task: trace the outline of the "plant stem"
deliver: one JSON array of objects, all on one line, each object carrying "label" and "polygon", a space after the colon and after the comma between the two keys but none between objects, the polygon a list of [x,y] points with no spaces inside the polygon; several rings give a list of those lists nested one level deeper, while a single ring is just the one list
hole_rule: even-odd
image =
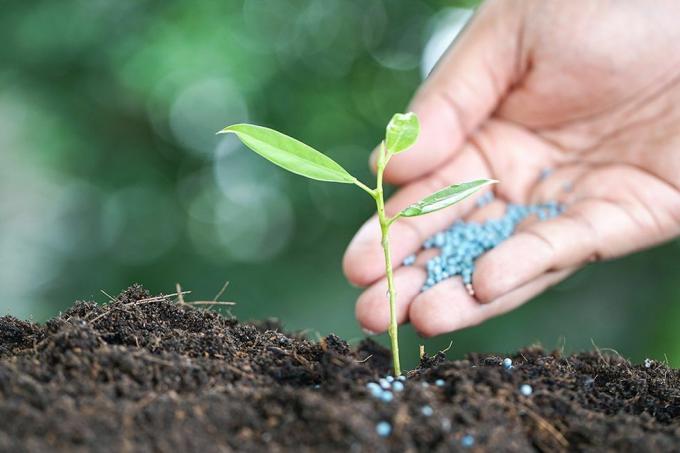
[{"label": "plant stem", "polygon": [[376,191],[370,188],[357,179],[355,179],[354,184],[356,185],[365,191],[375,199],[376,197]]},{"label": "plant stem", "polygon": [[381,231],[381,244],[384,252],[386,273],[388,286],[390,314],[390,323],[388,331],[390,337],[393,360],[394,377],[401,375],[399,355],[398,336],[398,326],[396,316],[396,293],[394,284],[389,239],[389,227],[394,220],[386,216],[382,182],[384,169],[386,164],[390,157],[383,148],[381,152],[385,154],[383,159],[379,159],[377,171],[377,186],[375,192],[375,197],[378,215]]}]

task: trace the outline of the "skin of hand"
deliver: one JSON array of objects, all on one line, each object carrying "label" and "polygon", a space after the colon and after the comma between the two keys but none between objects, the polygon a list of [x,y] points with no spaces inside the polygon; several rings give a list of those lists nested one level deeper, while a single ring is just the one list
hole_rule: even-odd
[{"label": "skin of hand", "polygon": [[[473,326],[519,306],[589,262],[617,257],[667,241],[680,235],[680,31],[680,2],[663,0],[650,3],[642,0],[570,2],[551,0],[486,1],[416,94],[409,109],[419,114],[422,132],[414,148],[393,158],[384,174],[387,182],[402,186],[386,205],[389,215],[449,184],[485,177],[497,179],[494,202],[478,210],[472,199],[428,216],[400,219],[391,228],[392,258],[394,263],[399,323],[409,322],[425,337]],[[532,203],[551,200],[566,203],[567,211],[553,220],[522,222],[513,236],[478,259],[473,279],[474,297],[469,294],[459,278],[446,279],[424,293],[419,293],[426,276],[425,265],[433,250],[420,253],[413,267],[399,266],[404,258],[418,250],[425,238],[448,227],[455,219],[481,220],[503,214],[505,203]],[[387,330],[389,317],[383,259],[376,217],[361,227],[347,249],[342,266],[351,283],[366,288],[356,303],[356,317],[365,330],[376,333]],[[547,179],[539,176],[546,167],[554,171]]]}]

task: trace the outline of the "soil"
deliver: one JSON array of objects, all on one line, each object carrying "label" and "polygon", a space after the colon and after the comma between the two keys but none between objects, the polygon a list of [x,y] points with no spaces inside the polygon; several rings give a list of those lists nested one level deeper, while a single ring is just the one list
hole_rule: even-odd
[{"label": "soil", "polygon": [[[70,310],[42,325],[6,317],[0,318],[0,451],[31,451],[327,451],[680,451],[680,372],[656,361],[634,366],[622,358],[599,351],[569,356],[530,348],[511,355],[515,368],[506,371],[500,364],[505,355],[470,354],[466,360],[448,361],[442,353],[424,357],[418,368],[408,373],[404,391],[387,404],[371,396],[365,385],[389,373],[389,351],[368,339],[354,348],[333,334],[316,343],[296,334],[285,333],[274,322],[246,323],[164,297],[151,297],[141,286],[133,286],[106,305],[78,301]],[[386,438],[376,435],[376,423],[389,420],[393,432]],[[531,384],[534,393],[526,397],[518,390],[522,384]],[[422,415],[424,405],[432,406],[432,416]],[[445,381],[443,387],[433,384],[438,379]]]}]

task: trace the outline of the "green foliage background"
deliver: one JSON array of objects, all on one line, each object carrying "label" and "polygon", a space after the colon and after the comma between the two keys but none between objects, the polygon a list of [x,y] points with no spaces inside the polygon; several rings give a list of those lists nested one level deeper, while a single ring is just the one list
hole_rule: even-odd
[{"label": "green foliage background", "polygon": [[[241,147],[234,138],[213,135],[229,122],[248,121],[277,128],[324,151],[364,181],[371,179],[366,163],[368,152],[379,140],[392,113],[402,110],[422,79],[422,54],[434,33],[451,20],[452,6],[473,7],[475,2],[384,0],[317,0],[129,1],[79,0],[19,2],[5,1],[0,19],[0,213],[0,310],[20,317],[44,320],[78,299],[106,300],[99,290],[115,293],[136,280],[155,292],[173,292],[176,281],[193,291],[192,298],[212,298],[226,279],[231,282],[225,297],[238,303],[232,312],[241,318],[279,317],[287,327],[324,335],[332,331],[355,340],[362,336],[353,319],[353,302],[360,291],[346,284],[340,269],[341,255],[352,234],[373,209],[371,201],[353,187],[318,183],[284,173]],[[444,347],[453,339],[453,357],[469,351],[509,351],[540,340],[548,348],[565,346],[569,350],[608,346],[637,361],[650,356],[680,365],[680,272],[677,242],[618,261],[591,266],[523,308],[478,327],[424,342],[430,352]],[[405,365],[414,365],[420,340],[408,327],[402,329]]]}]

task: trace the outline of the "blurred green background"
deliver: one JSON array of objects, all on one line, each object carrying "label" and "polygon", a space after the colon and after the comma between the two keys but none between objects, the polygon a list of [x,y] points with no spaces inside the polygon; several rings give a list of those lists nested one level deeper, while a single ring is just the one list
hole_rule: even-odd
[{"label": "blurred green background", "polygon": [[[153,292],[173,292],[176,281],[192,291],[191,299],[212,298],[226,280],[231,282],[224,298],[238,302],[232,313],[243,319],[278,317],[289,327],[358,340],[362,335],[353,318],[353,303],[359,291],[346,283],[339,267],[342,254],[355,229],[372,213],[372,203],[353,187],[312,182],[286,173],[247,151],[233,138],[213,134],[227,123],[249,121],[277,128],[322,149],[360,178],[368,181],[367,154],[379,140],[391,113],[403,110],[414,90],[472,12],[475,2],[384,0],[233,0],[190,2],[141,0],[133,1],[76,0],[19,2],[4,1],[0,22],[0,304],[1,312],[42,321],[68,307],[76,299],[106,300],[99,290],[114,294],[134,282],[141,282]],[[429,352],[444,348],[453,339],[452,357],[471,351],[508,351],[539,341],[549,348],[565,345],[568,351],[592,348],[592,342],[638,361],[650,357],[680,365],[680,276],[678,241],[619,261],[591,266],[528,305],[482,326],[424,341]],[[413,367],[420,340],[408,326],[402,329],[404,362]]]}]

